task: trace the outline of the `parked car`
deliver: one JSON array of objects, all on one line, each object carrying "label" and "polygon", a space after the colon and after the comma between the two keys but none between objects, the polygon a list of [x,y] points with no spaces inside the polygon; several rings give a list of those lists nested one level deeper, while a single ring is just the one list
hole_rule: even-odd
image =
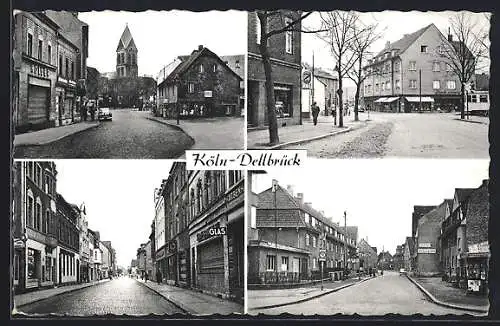
[{"label": "parked car", "polygon": [[365,112],[365,110],[363,106],[358,106],[358,112]]},{"label": "parked car", "polygon": [[399,271],[399,274],[400,276],[405,275],[407,274],[406,270],[403,268],[402,267]]},{"label": "parked car", "polygon": [[103,107],[104,108],[99,108],[98,113],[98,119],[99,121],[106,120],[112,120],[112,113],[111,113],[109,108]]}]

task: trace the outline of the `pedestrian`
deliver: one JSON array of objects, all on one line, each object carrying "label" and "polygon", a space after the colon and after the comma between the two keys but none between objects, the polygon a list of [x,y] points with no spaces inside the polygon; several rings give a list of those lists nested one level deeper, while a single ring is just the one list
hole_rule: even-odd
[{"label": "pedestrian", "polygon": [[336,109],[335,106],[332,110],[332,115],[334,119],[334,125],[337,125],[336,113]]},{"label": "pedestrian", "polygon": [[314,125],[317,125],[317,121],[320,110],[316,102],[313,102],[311,109],[313,117],[313,121]]},{"label": "pedestrian", "polygon": [[157,283],[160,284],[162,280],[162,274],[160,270],[161,269],[157,269],[156,275]]},{"label": "pedestrian", "polygon": [[147,272],[145,274],[145,282],[147,283],[149,276]]},{"label": "pedestrian", "polygon": [[92,106],[90,109],[91,120],[94,121],[95,119],[95,113],[96,109],[95,106]]}]

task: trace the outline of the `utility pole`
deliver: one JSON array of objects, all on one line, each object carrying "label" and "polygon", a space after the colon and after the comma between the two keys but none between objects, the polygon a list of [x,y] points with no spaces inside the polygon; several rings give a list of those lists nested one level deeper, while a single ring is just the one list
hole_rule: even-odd
[{"label": "utility pole", "polygon": [[421,114],[422,110],[422,83],[421,74],[422,72],[420,68],[419,70],[419,98],[420,102],[419,111]]},{"label": "utility pole", "polygon": [[277,245],[278,237],[277,217],[277,203],[276,196],[277,186],[277,181],[273,179],[272,190],[274,193],[274,207],[275,237],[275,243],[276,259],[275,263],[276,277],[276,283],[278,283],[278,243]]},{"label": "utility pole", "polygon": [[344,271],[345,269],[344,275],[345,273],[344,278],[348,275],[346,275],[347,273],[347,236],[346,219],[346,211],[344,211],[344,232],[345,230],[344,239]]}]

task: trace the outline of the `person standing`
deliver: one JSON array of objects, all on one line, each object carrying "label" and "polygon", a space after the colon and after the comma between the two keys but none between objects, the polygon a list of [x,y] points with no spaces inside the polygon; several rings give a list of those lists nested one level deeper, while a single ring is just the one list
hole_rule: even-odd
[{"label": "person standing", "polygon": [[320,108],[318,107],[316,102],[313,102],[313,104],[311,108],[312,113],[313,117],[313,121],[314,125],[317,125],[317,121],[320,110]]},{"label": "person standing", "polygon": [[162,280],[162,274],[160,270],[161,269],[157,269],[156,274],[157,283],[160,284]]}]

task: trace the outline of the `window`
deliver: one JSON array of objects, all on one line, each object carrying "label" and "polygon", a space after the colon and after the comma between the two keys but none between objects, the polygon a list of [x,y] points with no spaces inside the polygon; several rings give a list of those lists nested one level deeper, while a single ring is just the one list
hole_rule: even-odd
[{"label": "window", "polygon": [[288,271],[289,261],[289,257],[280,257],[282,258],[281,261],[281,271]]},{"label": "window", "polygon": [[310,238],[309,234],[306,234],[305,237],[306,246],[310,246]]},{"label": "window", "polygon": [[313,259],[313,263],[312,266],[313,264],[312,268],[314,269],[317,269],[317,259],[315,256]]},{"label": "window", "polygon": [[447,72],[451,72],[452,71],[452,67],[448,62],[446,65],[446,70]]},{"label": "window", "polygon": [[257,14],[258,13],[255,13],[255,17],[256,39],[256,43],[259,44],[260,44],[261,38],[261,29],[260,20]]},{"label": "window", "polygon": [[417,87],[417,81],[415,80],[409,80],[409,88],[414,89],[418,88]]},{"label": "window", "polygon": [[251,206],[251,218],[250,223],[252,228],[256,228],[256,208],[255,206]]},{"label": "window", "polygon": [[235,68],[238,69],[240,68],[240,62],[241,61],[237,60],[235,62]]},{"label": "window", "polygon": [[377,82],[375,85],[375,92],[379,92],[380,88],[379,89],[379,85]]},{"label": "window", "polygon": [[486,94],[480,94],[479,97],[479,102],[484,103],[488,103],[488,95]]},{"label": "window", "polygon": [[447,89],[456,89],[456,82],[454,80],[451,80],[447,81]]},{"label": "window", "polygon": [[388,81],[386,83],[386,90],[390,90],[391,88],[391,83],[392,82]]},{"label": "window", "polygon": [[400,80],[396,80],[395,83],[395,85],[396,89],[400,89]]},{"label": "window", "polygon": [[204,68],[202,64],[200,64],[199,67],[199,73],[203,73],[204,72]]},{"label": "window", "polygon": [[312,246],[315,248],[317,244],[316,245],[317,240],[315,236],[313,236],[312,239]]},{"label": "window", "polygon": [[69,59],[67,58],[65,58],[65,77],[68,78],[69,76]]},{"label": "window", "polygon": [[412,71],[416,71],[416,61],[410,61],[409,64],[409,70]]},{"label": "window", "polygon": [[217,64],[213,64],[212,69],[213,67],[213,72],[216,72],[217,70]]},{"label": "window", "polygon": [[194,83],[188,83],[188,93],[194,93]]},{"label": "window", "polygon": [[276,270],[276,256],[272,255],[267,255],[266,263],[266,267],[267,271],[272,271]]},{"label": "window", "polygon": [[41,220],[42,208],[41,203],[39,198],[37,198],[35,206],[35,219],[34,228],[37,230],[41,231]]},{"label": "window", "polygon": [[313,216],[311,219],[311,223],[313,227],[314,226],[315,228],[316,224],[316,220]]},{"label": "window", "polygon": [[47,48],[47,55],[48,57],[47,62],[50,64],[52,64],[52,48],[50,44],[49,44]]},{"label": "window", "polygon": [[75,77],[74,62],[71,62],[71,77],[74,81]]},{"label": "window", "polygon": [[33,227],[34,223],[34,216],[33,212],[34,204],[34,200],[31,194],[31,190],[29,190],[28,197],[27,207],[28,217],[28,225],[32,227]]},{"label": "window", "polygon": [[384,83],[382,83],[382,91],[385,91],[386,87],[386,84]]},{"label": "window", "polygon": [[440,70],[440,63],[438,62],[433,62],[433,71],[435,72],[439,72]]},{"label": "window", "polygon": [[63,73],[63,57],[61,54],[59,57],[59,75],[61,75],[62,77]]},{"label": "window", "polygon": [[38,42],[38,60],[42,61],[42,56],[43,46],[43,42],[44,41],[40,40]]},{"label": "window", "polygon": [[433,89],[440,89],[440,81],[438,80],[434,80],[433,83]]},{"label": "window", "polygon": [[427,45],[422,45],[421,48],[421,53],[427,53]]},{"label": "window", "polygon": [[[285,44],[286,48],[285,49],[287,54],[293,54],[293,31],[289,31],[291,30],[285,32]],[[285,26],[287,26],[292,23],[292,20],[288,18],[286,18],[285,21]]]},{"label": "window", "polygon": [[394,70],[395,72],[399,72],[401,63],[400,61],[396,62],[394,64]]},{"label": "window", "polygon": [[32,50],[33,52],[33,35],[30,33],[28,33],[27,38],[27,52],[28,56],[32,56],[33,55]]},{"label": "window", "polygon": [[305,222],[308,224],[312,223],[310,221],[310,215],[308,213],[304,213],[305,218]]}]

